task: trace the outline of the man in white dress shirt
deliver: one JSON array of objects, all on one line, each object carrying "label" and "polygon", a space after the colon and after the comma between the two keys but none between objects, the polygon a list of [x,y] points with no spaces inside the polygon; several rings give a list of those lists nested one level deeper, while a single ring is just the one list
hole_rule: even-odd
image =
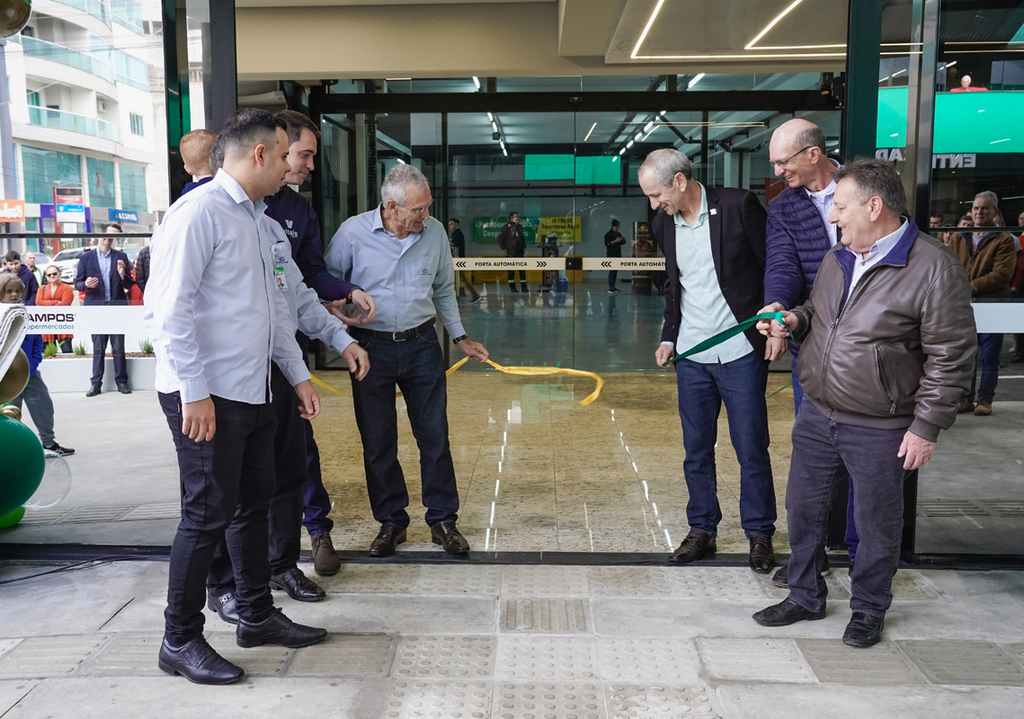
[{"label": "man in white dress shirt", "polygon": [[235,572],[238,613],[237,643],[244,648],[269,643],[293,648],[323,641],[327,631],[295,624],[273,606],[269,585],[267,514],[274,483],[273,444],[276,422],[271,404],[271,364],[276,364],[293,387],[307,420],[319,414],[319,402],[293,334],[284,294],[277,284],[268,236],[273,232],[262,198],[279,188],[289,168],[286,159],[290,150],[283,122],[263,111],[245,108],[229,118],[219,137],[225,160],[215,179],[185,196],[170,208],[152,243],[152,274],[145,300],[147,326],[157,354],[156,387],[176,448],[183,491],[182,516],[171,550],[165,632],[159,659],[160,669],[202,684],[227,684],[242,678],[243,669],[219,656],[202,637],[206,579],[217,545],[225,538]]}]

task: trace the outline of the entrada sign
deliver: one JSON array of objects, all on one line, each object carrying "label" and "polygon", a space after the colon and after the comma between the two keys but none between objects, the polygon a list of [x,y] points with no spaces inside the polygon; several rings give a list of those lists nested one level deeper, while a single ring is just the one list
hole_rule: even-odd
[{"label": "entrada sign", "polygon": [[[957,169],[961,168],[970,169],[976,167],[977,153],[947,153],[943,154],[932,154],[932,169]],[[875,158],[895,162],[905,160],[903,148],[893,148],[891,149],[877,149]]]}]

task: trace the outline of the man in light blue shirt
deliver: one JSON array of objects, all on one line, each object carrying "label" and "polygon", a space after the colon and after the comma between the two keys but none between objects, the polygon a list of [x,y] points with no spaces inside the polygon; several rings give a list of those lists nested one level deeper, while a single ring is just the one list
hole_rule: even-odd
[{"label": "man in light blue shirt", "polygon": [[426,177],[412,165],[400,164],[389,172],[381,187],[382,203],[376,209],[349,218],[337,231],[328,250],[327,265],[334,273],[362,287],[377,303],[377,317],[348,331],[369,354],[371,368],[365,380],[353,383],[354,408],[364,450],[364,463],[372,511],[382,528],[370,548],[371,556],[388,556],[407,538],[409,496],[397,453],[396,387],[402,391],[420,454],[422,496],[433,541],[452,554],[468,553],[469,545],[456,526],[459,499],[448,437],[445,364],[434,326],[437,313],[461,352],[480,362],[489,356],[484,346],[469,339],[461,323],[454,285],[454,271],[447,235],[442,224],[428,215],[432,199]]},{"label": "man in light blue shirt", "polygon": [[268,508],[274,485],[273,443],[276,422],[271,404],[271,365],[276,364],[295,390],[303,418],[312,419],[319,413],[319,402],[295,339],[285,298],[276,281],[269,241],[274,222],[264,215],[263,197],[279,189],[287,172],[288,142],[283,122],[261,110],[245,109],[231,115],[219,136],[225,162],[213,181],[181,198],[168,211],[152,242],[152,273],[145,299],[147,326],[157,354],[156,386],[177,453],[183,492],[182,515],[171,549],[165,631],[158,664],[163,671],[203,684],[228,684],[243,677],[243,669],[219,656],[202,636],[206,581],[217,545],[225,538],[235,571],[238,614],[237,643],[244,647],[272,644],[298,648],[323,641],[327,631],[296,624],[274,608],[270,592],[267,528]]}]

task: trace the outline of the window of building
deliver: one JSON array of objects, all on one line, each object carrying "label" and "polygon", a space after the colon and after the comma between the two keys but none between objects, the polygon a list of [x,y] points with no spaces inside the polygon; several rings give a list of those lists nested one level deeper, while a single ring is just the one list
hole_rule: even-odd
[{"label": "window of building", "polygon": [[25,188],[25,200],[30,203],[53,204],[53,188],[55,184],[81,184],[81,164],[79,155],[27,146],[22,146],[22,154]]},{"label": "window of building", "polygon": [[142,116],[134,113],[129,113],[131,133],[140,136],[144,135],[143,118]]},{"label": "window of building", "polygon": [[124,162],[119,162],[119,169],[121,196],[121,208],[139,211],[148,211],[145,171],[145,167]]},{"label": "window of building", "polygon": [[98,207],[116,207],[116,201],[114,177],[114,163],[111,161],[88,157],[86,157],[90,205]]}]

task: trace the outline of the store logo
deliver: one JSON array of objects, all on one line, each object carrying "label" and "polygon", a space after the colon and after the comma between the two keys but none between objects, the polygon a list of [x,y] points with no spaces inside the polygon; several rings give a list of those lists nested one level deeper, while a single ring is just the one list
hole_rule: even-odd
[{"label": "store logo", "polygon": [[28,312],[29,322],[40,323],[48,323],[52,322],[67,323],[71,323],[75,322],[75,315],[72,313],[34,313]]},{"label": "store logo", "polygon": [[0,221],[7,222],[23,222],[25,215],[24,202],[20,200],[6,200],[0,200]]},{"label": "store logo", "polygon": [[293,221],[289,219],[286,219],[285,221],[288,229],[292,229],[293,225]]}]

